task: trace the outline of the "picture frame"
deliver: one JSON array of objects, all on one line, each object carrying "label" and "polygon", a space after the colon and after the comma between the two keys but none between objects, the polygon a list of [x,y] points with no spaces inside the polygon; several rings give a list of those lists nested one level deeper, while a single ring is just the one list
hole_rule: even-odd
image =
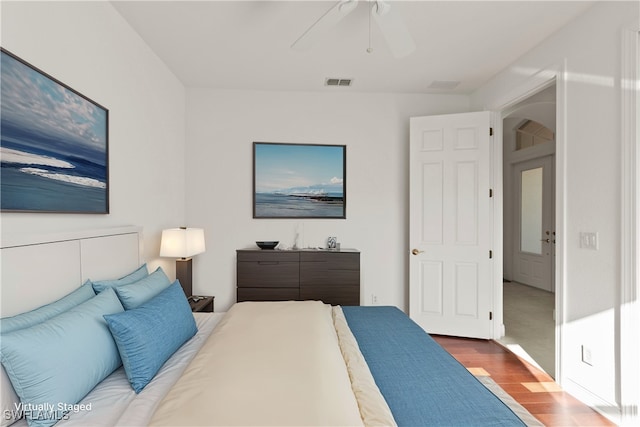
[{"label": "picture frame", "polygon": [[253,218],[289,218],[346,219],[347,188],[346,182],[346,145],[332,145],[264,142],[253,142]]},{"label": "picture frame", "polygon": [[0,116],[1,152],[0,183],[0,211],[7,212],[74,213],[109,214],[109,110],[3,48],[0,48],[0,58],[2,98]]}]

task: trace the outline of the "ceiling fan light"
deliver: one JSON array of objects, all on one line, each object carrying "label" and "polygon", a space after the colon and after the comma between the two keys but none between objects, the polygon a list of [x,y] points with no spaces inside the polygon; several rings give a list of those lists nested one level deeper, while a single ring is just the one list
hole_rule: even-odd
[{"label": "ceiling fan light", "polygon": [[378,0],[371,10],[371,14],[382,33],[391,51],[396,58],[401,58],[406,56],[413,52],[416,48],[415,43],[397,9],[393,9],[388,3]]}]

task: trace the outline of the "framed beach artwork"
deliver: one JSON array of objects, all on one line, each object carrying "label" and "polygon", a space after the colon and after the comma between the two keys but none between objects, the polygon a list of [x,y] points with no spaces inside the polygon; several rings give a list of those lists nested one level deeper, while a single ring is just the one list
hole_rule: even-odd
[{"label": "framed beach artwork", "polygon": [[105,214],[109,212],[108,162],[108,110],[64,84],[2,48],[0,63],[1,71],[0,152],[1,156],[0,207],[3,212],[44,212]]},{"label": "framed beach artwork", "polygon": [[253,162],[254,166],[253,197],[253,218],[346,218],[346,145],[299,144],[254,142]]}]

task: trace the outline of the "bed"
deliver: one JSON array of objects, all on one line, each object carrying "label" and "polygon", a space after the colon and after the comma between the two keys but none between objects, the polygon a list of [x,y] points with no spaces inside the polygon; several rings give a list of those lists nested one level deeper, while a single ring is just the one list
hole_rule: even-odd
[{"label": "bed", "polygon": [[[536,425],[535,419],[517,415],[396,307],[333,307],[318,301],[237,303],[225,313],[191,313],[179,283],[169,283],[161,269],[150,271],[141,258],[141,230],[135,226],[48,236],[2,236],[2,313],[0,351],[2,362],[2,426],[66,426],[287,425],[394,425],[501,426]],[[29,268],[33,260],[45,268]],[[71,300],[83,292],[82,302]]]}]

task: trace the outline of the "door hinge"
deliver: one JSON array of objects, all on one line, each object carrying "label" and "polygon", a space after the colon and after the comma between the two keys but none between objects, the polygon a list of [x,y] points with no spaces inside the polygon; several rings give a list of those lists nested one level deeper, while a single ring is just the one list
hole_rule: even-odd
[{"label": "door hinge", "polygon": [[492,320],[493,315],[491,311],[489,313],[489,320]]},{"label": "door hinge", "polygon": [[493,129],[494,128],[490,127],[489,132],[489,136],[493,136]]},{"label": "door hinge", "polygon": [[491,249],[489,252],[489,258],[492,259],[493,257],[493,253]]},{"label": "door hinge", "polygon": [[492,198],[493,196],[493,190],[491,189],[489,189],[489,197]]}]

